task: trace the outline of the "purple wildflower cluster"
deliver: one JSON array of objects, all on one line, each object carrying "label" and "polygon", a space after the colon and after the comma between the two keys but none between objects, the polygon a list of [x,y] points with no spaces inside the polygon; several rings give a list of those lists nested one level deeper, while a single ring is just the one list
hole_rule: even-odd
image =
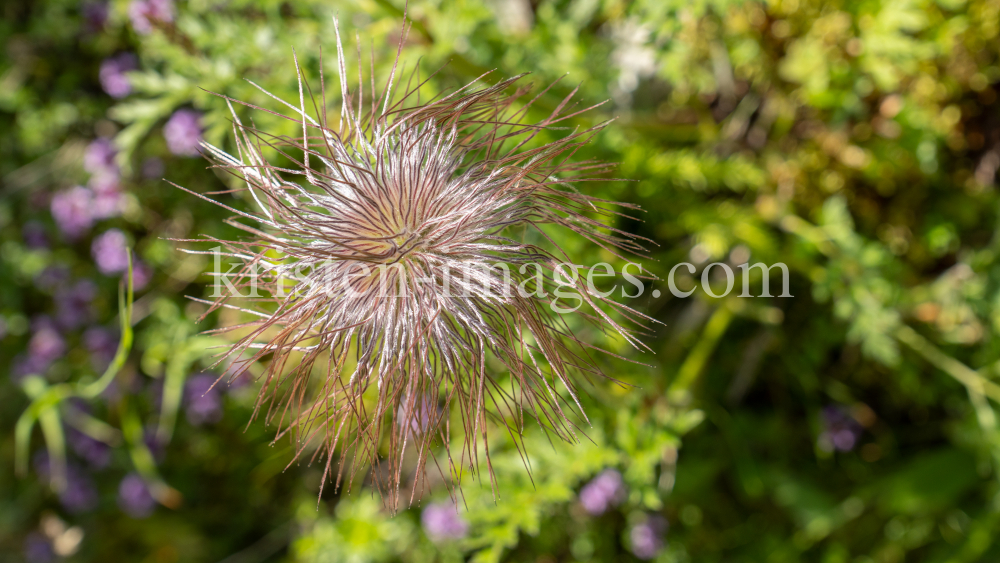
[{"label": "purple wildflower cluster", "polygon": [[116,216],[121,213],[123,201],[120,185],[120,172],[115,162],[116,151],[110,140],[100,137],[88,146],[83,162],[85,170],[90,173],[90,179],[87,186],[76,186],[53,196],[50,208],[52,215],[61,231],[71,239],[76,239],[90,229],[96,221]]},{"label": "purple wildflower cluster", "polygon": [[650,515],[643,521],[632,527],[629,533],[629,538],[633,554],[640,559],[647,560],[655,558],[665,546],[664,537],[669,527],[668,521],[660,515]]},{"label": "purple wildflower cluster", "polygon": [[601,515],[611,506],[619,504],[623,499],[625,491],[621,474],[616,470],[608,468],[584,486],[580,493],[579,498],[582,505],[587,512],[592,515]]},{"label": "purple wildflower cluster", "polygon": [[[94,303],[101,291],[94,280],[73,275],[69,262],[49,264],[35,279],[35,288],[51,297],[52,313],[33,317],[24,350],[12,361],[11,376],[45,375],[72,350],[75,354],[85,350],[95,372],[102,373],[112,361],[119,344],[119,332],[97,324],[98,312]],[[86,146],[81,164],[87,175],[78,184],[64,187],[38,201],[50,214],[63,240],[73,243],[88,240],[94,267],[104,275],[120,275],[128,269],[129,234],[118,228],[108,228],[99,222],[121,216],[125,205],[123,174],[118,165],[118,152],[110,137],[99,137]],[[65,485],[58,493],[58,500],[67,513],[85,513],[96,509],[100,498],[94,481],[101,472],[111,471],[113,447],[76,427],[81,419],[69,415],[89,413],[90,405],[81,399],[66,402],[65,451]],[[217,377],[208,373],[192,376],[186,385],[184,399],[187,418],[193,425],[219,421],[222,414],[222,389],[211,387]],[[136,54],[121,51],[103,60],[96,77],[105,94],[118,100],[132,94],[134,85],[128,75],[140,66]],[[196,155],[201,138],[201,115],[192,110],[176,111],[163,128],[169,149],[177,155]],[[158,504],[145,480],[137,473],[129,473],[117,485],[119,509],[136,519],[151,515]],[[131,0],[127,14],[135,31],[144,35],[175,20],[174,0]],[[56,561],[64,557],[50,531],[32,533],[24,539],[24,559],[34,562]],[[100,32],[108,24],[109,4],[108,0],[81,0],[80,7],[85,33]],[[47,250],[58,243],[44,221],[26,220],[21,228],[23,243],[28,249]],[[32,466],[42,482],[52,478],[56,461],[43,449],[35,453]],[[150,156],[141,165],[141,176],[148,179],[163,175],[163,160]],[[155,431],[147,429],[143,438],[157,462],[163,458],[166,445],[156,439]],[[140,262],[133,263],[134,286],[141,289],[151,278],[151,268]],[[105,399],[116,393],[139,393],[139,389],[123,389],[117,380],[100,396]],[[6,325],[0,316],[0,339],[5,335]],[[73,365],[81,365],[74,356]]]},{"label": "purple wildflower cluster", "polygon": [[133,0],[130,4],[128,10],[128,15],[133,27],[137,33],[143,34],[147,34],[153,31],[157,23],[171,23],[174,19],[174,5],[173,0]]},{"label": "purple wildflower cluster", "polygon": [[99,270],[103,273],[109,275],[124,272],[128,266],[128,252],[127,239],[124,233],[118,229],[110,229],[94,239],[92,246],[92,255]]},{"label": "purple wildflower cluster", "polygon": [[467,535],[469,527],[467,522],[461,517],[455,504],[448,502],[444,503],[432,503],[425,508],[421,516],[421,521],[425,532],[430,539],[435,542],[460,539]]},{"label": "purple wildflower cluster", "polygon": [[[120,171],[115,161],[117,152],[109,138],[99,138],[88,146],[83,162],[84,168],[90,175],[87,186],[77,186],[52,196],[51,213],[61,231],[70,239],[76,239],[89,230],[97,221],[119,215],[122,210],[124,200],[120,185]],[[125,272],[128,266],[127,247],[127,238],[122,230],[110,229],[94,238],[92,245],[92,255],[98,268],[103,274],[112,275]],[[142,288],[149,280],[152,271],[144,264],[136,263],[133,271],[135,287]],[[41,243],[41,238],[35,233],[32,238]]]},{"label": "purple wildflower cluster", "polygon": [[99,79],[103,90],[109,95],[115,98],[122,98],[128,95],[132,88],[131,83],[126,73],[138,68],[138,59],[133,53],[122,53],[116,56],[105,59],[100,66]]},{"label": "purple wildflower cluster", "polygon": [[94,372],[102,372],[109,364],[117,349],[118,339],[116,332],[99,326],[91,326],[95,316],[93,301],[97,295],[97,286],[90,280],[84,279],[71,283],[65,269],[53,266],[47,269],[38,278],[39,287],[55,294],[56,313],[54,317],[41,315],[34,318],[31,325],[31,336],[25,353],[15,358],[12,373],[17,378],[32,374],[41,375],[57,360],[63,357],[68,349],[66,333],[87,325],[81,341],[89,354]]},{"label": "purple wildflower cluster", "polygon": [[[88,471],[73,461],[69,461],[66,466],[66,484],[59,496],[60,502],[67,511],[73,513],[83,513],[96,509],[98,502],[98,492]],[[122,511],[134,518],[145,518],[154,512],[157,503],[144,480],[136,473],[129,473],[120,482],[118,490],[118,504]],[[73,428],[67,428],[66,435],[69,448],[93,470],[101,470],[109,466],[111,450],[109,446]],[[40,451],[35,455],[34,462],[35,470],[42,479],[50,479],[50,462],[47,451]]]},{"label": "purple wildflower cluster", "polygon": [[93,194],[88,188],[77,186],[54,195],[51,204],[51,213],[61,231],[71,238],[77,238],[91,227],[94,221],[91,212]]},{"label": "purple wildflower cluster", "polygon": [[[12,373],[17,378],[32,374],[42,374],[67,352],[66,333],[84,327],[89,327],[83,337],[83,344],[90,354],[95,371],[104,371],[117,349],[117,335],[98,326],[91,326],[95,319],[94,301],[98,293],[98,286],[88,278],[73,280],[66,266],[56,264],[48,267],[35,279],[38,288],[53,295],[56,313],[52,316],[38,316],[32,322],[32,333],[25,353],[15,358]],[[79,186],[54,197],[51,211],[65,234],[76,237],[97,217],[106,216],[111,212],[108,207],[101,208],[101,195],[87,188]],[[121,273],[127,269],[126,238],[120,230],[111,229],[95,238],[92,248],[93,255],[99,270],[106,274]],[[95,178],[117,175],[113,150],[105,140],[93,142],[85,157],[84,166]],[[42,225],[28,222],[25,227],[25,241],[29,246],[45,248],[48,244]],[[143,264],[137,263],[133,271],[135,286],[140,289],[150,280],[151,270]],[[69,205],[64,205],[67,199],[72,200]],[[81,200],[87,205],[77,205]]]},{"label": "purple wildflower cluster", "polygon": [[822,450],[828,452],[838,451],[845,452],[853,450],[862,434],[863,427],[849,412],[845,407],[838,405],[827,405],[822,411],[821,416],[822,430],[817,440],[817,447]]},{"label": "purple wildflower cluster", "polygon": [[170,151],[174,154],[180,156],[195,156],[199,154],[199,146],[202,140],[201,114],[193,110],[187,109],[181,109],[174,112],[163,127],[163,133]]},{"label": "purple wildflower cluster", "polygon": [[84,157],[84,169],[91,174],[105,176],[103,175],[118,176],[118,168],[114,161],[117,153],[111,141],[105,138],[99,138],[91,143],[88,147]]},{"label": "purple wildflower cluster", "polygon": [[[100,499],[90,472],[105,470],[111,465],[111,446],[71,426],[67,426],[65,430],[66,444],[75,457],[65,462],[65,486],[59,493],[59,500],[66,511],[77,514],[89,512],[97,507]],[[118,490],[118,503],[121,510],[133,518],[145,518],[154,512],[157,503],[144,480],[137,473],[129,473],[120,482]],[[42,480],[51,479],[51,464],[48,452],[43,450],[35,454],[33,464],[36,472]],[[72,408],[86,413],[90,408],[84,401],[72,402]],[[152,433],[148,433],[146,440],[156,458],[160,449],[148,443]],[[25,546],[26,551],[35,550],[42,553],[41,545]]]}]

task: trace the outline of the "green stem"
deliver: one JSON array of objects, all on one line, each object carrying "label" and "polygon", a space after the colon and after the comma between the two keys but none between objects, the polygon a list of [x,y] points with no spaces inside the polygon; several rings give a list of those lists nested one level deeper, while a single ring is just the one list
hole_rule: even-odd
[{"label": "green stem", "polygon": [[127,288],[119,292],[119,306],[122,329],[122,336],[114,359],[103,375],[97,380],[88,384],[66,383],[49,386],[43,377],[34,375],[24,378],[23,389],[33,401],[19,418],[15,426],[15,472],[22,476],[27,473],[32,431],[36,422],[40,423],[50,456],[50,472],[54,489],[60,490],[64,487],[66,474],[65,443],[59,406],[66,399],[73,397],[89,399],[96,397],[105,390],[123,366],[132,345],[133,335],[131,327],[133,294],[132,257],[128,251]]},{"label": "green stem", "polygon": [[133,305],[133,282],[131,253],[128,252],[128,271],[126,289],[119,292],[119,307],[121,323],[121,339],[114,358],[102,376],[97,380],[85,385],[78,386],[76,395],[82,398],[88,399],[96,397],[105,391],[123,366],[131,349],[133,341],[132,321]]},{"label": "green stem", "polygon": [[719,340],[726,330],[733,317],[733,311],[724,304],[721,304],[712,315],[699,339],[680,368],[675,379],[668,390],[668,396],[687,391],[701,373],[710,356],[716,347]]},{"label": "green stem", "polygon": [[122,429],[126,442],[130,457],[136,469],[146,484],[152,496],[159,502],[169,508],[176,508],[180,505],[182,498],[181,494],[175,489],[166,484],[159,474],[154,457],[145,442],[142,422],[125,400],[122,406]]},{"label": "green stem", "polygon": [[980,374],[966,365],[943,352],[932,343],[908,326],[904,325],[896,330],[897,339],[908,346],[933,365],[948,374],[971,390],[978,393],[984,394],[1000,404],[1000,386],[984,377]]}]

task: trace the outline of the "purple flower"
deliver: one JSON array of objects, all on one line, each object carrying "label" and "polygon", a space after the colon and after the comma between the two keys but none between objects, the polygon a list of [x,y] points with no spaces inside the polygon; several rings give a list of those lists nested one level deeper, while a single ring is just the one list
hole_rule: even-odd
[{"label": "purple flower", "polygon": [[114,332],[108,329],[101,327],[92,327],[87,329],[83,336],[83,341],[85,346],[90,353],[92,366],[96,372],[103,372],[110,363],[117,351],[119,339],[118,335]]},{"label": "purple flower", "polygon": [[44,225],[36,221],[27,221],[22,228],[22,236],[27,247],[33,249],[48,248],[48,239],[46,235]]},{"label": "purple flower", "polygon": [[54,552],[51,546],[44,536],[37,532],[31,532],[26,537],[24,543],[24,558],[27,563],[49,563],[55,560]]},{"label": "purple flower", "polygon": [[586,511],[592,515],[601,515],[612,505],[621,502],[624,491],[622,476],[617,470],[607,469],[600,474],[583,487],[579,496],[581,503]]},{"label": "purple flower", "polygon": [[20,361],[14,370],[16,375],[41,374],[56,360],[63,356],[66,350],[65,341],[48,318],[40,317],[34,321],[34,331],[27,348],[27,358]]},{"label": "purple flower", "polygon": [[[90,174],[102,176],[109,176],[118,177],[119,171],[115,159],[117,152],[112,142],[106,138],[98,138],[89,144],[85,153],[83,162],[84,168]],[[102,67],[108,63],[111,59],[107,59]]]},{"label": "purple flower", "polygon": [[118,492],[118,503],[120,508],[126,513],[132,517],[138,519],[148,517],[156,507],[156,503],[143,479],[136,473],[130,473],[121,481]]},{"label": "purple flower", "polygon": [[847,411],[844,407],[837,405],[827,405],[822,412],[822,424],[823,428],[817,440],[817,446],[822,450],[828,452],[838,451],[843,452],[851,451],[855,446],[862,433],[862,427]]},{"label": "purple flower", "polygon": [[55,298],[57,311],[56,318],[58,325],[66,329],[73,329],[90,322],[93,316],[92,302],[98,292],[95,284],[89,280],[82,280],[68,288],[63,288],[56,293]]},{"label": "purple flower", "polygon": [[194,110],[182,109],[176,111],[164,125],[163,132],[169,149],[173,154],[181,156],[194,156],[199,154],[199,147],[202,137],[202,130],[200,124],[200,114]]},{"label": "purple flower", "polygon": [[45,327],[36,331],[28,345],[29,352],[31,356],[45,360],[47,362],[51,362],[57,359],[63,355],[65,351],[65,342],[56,330],[51,327]]},{"label": "purple flower", "polygon": [[173,10],[173,0],[133,0],[129,6],[128,10],[128,14],[133,27],[139,34],[149,34],[154,28],[154,22],[172,22],[174,17]]},{"label": "purple flower", "polygon": [[52,215],[61,231],[71,238],[75,238],[82,234],[92,226],[94,219],[91,213],[91,208],[93,201],[93,193],[88,188],[77,186],[53,196],[50,208]]},{"label": "purple flower", "polygon": [[106,444],[87,435],[74,428],[67,428],[66,435],[67,442],[77,455],[93,467],[98,468],[104,468],[110,463],[110,447]]},{"label": "purple flower", "polygon": [[89,186],[93,193],[93,197],[92,216],[96,219],[101,219],[116,216],[120,214],[123,206],[123,198],[120,191],[119,180],[118,176],[95,176],[90,179]]},{"label": "purple flower", "polygon": [[187,420],[193,425],[198,425],[217,422],[222,417],[222,406],[221,391],[216,382],[219,377],[210,373],[199,373],[189,378],[185,385],[185,404]]},{"label": "purple flower", "polygon": [[126,73],[136,69],[138,65],[138,61],[135,55],[131,53],[123,53],[116,56],[105,59],[102,63],[99,72],[99,80],[103,89],[106,93],[114,98],[122,98],[128,95],[132,89],[130,81]]},{"label": "purple flower", "polygon": [[647,560],[655,558],[665,545],[663,537],[668,529],[668,522],[659,515],[649,515],[645,521],[632,527],[629,533],[632,552],[640,559]]},{"label": "purple flower", "polygon": [[110,229],[95,238],[92,244],[92,255],[100,271],[107,275],[123,272],[128,269],[128,257],[127,240],[125,235],[120,229]]},{"label": "purple flower", "polygon": [[468,532],[468,523],[461,517],[455,504],[448,502],[446,503],[433,503],[427,506],[422,513],[421,520],[425,532],[432,541],[438,542],[446,540],[460,539],[466,536]]}]

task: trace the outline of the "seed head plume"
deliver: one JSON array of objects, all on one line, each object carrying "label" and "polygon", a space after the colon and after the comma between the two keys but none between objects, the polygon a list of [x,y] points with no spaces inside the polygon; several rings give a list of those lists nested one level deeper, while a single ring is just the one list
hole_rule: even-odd
[{"label": "seed head plume", "polygon": [[[242,310],[252,321],[215,330],[237,332],[236,342],[223,356],[235,374],[255,361],[264,367],[256,410],[295,441],[299,457],[324,460],[324,482],[347,483],[360,471],[371,468],[371,479],[394,510],[398,505],[406,451],[413,476],[411,497],[425,479],[428,460],[456,483],[465,468],[478,475],[482,450],[491,482],[495,486],[487,441],[490,431],[507,431],[520,451],[525,419],[533,419],[546,431],[568,442],[577,440],[575,420],[586,422],[574,381],[579,376],[603,375],[591,354],[598,350],[573,334],[588,321],[602,332],[613,331],[639,350],[646,347],[636,338],[648,318],[592,290],[575,275],[570,258],[550,236],[549,229],[563,229],[623,259],[644,254],[639,238],[609,226],[625,205],[601,200],[578,191],[573,184],[597,180],[607,164],[570,159],[605,123],[582,131],[566,126],[585,110],[570,105],[575,89],[538,123],[525,123],[525,118],[553,86],[528,99],[528,87],[513,89],[523,74],[485,87],[478,81],[423,102],[418,91],[426,83],[414,69],[403,88],[399,61],[408,26],[404,24],[398,51],[385,87],[375,90],[373,62],[371,88],[364,92],[359,45],[357,87],[352,90],[336,20],[340,114],[328,115],[321,62],[318,103],[296,60],[299,96],[292,104],[263,91],[283,106],[284,114],[227,98],[233,118],[236,150],[231,154],[208,144],[203,146],[218,167],[242,180],[259,209],[249,214],[215,202],[239,215],[230,222],[254,237],[244,241],[214,241],[245,264],[234,287],[262,286],[268,297],[246,299],[229,292],[211,305]],[[286,118],[301,132],[297,138],[273,136],[240,119],[232,103]],[[571,315],[548,299],[553,288],[575,293],[581,307]]]}]

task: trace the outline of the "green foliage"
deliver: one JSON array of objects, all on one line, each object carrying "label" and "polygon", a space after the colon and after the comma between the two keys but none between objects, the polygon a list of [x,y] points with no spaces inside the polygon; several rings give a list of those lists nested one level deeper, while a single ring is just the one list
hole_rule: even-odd
[{"label": "green foliage", "polygon": [[[551,442],[543,430],[529,423],[519,451],[501,426],[490,427],[491,467],[462,465],[462,489],[451,490],[435,476],[403,484],[415,505],[391,516],[364,478],[317,500],[320,473],[259,420],[250,424],[256,384],[224,392],[221,420],[199,421],[187,385],[195,371],[210,369],[223,338],[199,332],[239,317],[184,298],[209,295],[206,257],[177,252],[171,239],[236,238],[224,211],[169,186],[160,175],[201,194],[239,187],[194,159],[171,155],[161,129],[178,108],[199,110],[206,140],[231,149],[231,121],[223,95],[275,108],[254,83],[284,99],[298,99],[293,47],[318,98],[321,47],[327,86],[336,83],[332,15],[341,19],[349,51],[374,48],[376,75],[385,79],[396,51],[404,6],[394,1],[326,2],[187,0],[176,4],[176,18],[140,35],[129,21],[127,0],[112,1],[104,28],[90,29],[77,0],[12,1],[0,21],[0,234],[0,379],[0,428],[0,551],[19,561],[29,536],[75,561],[411,561],[618,561],[635,557],[635,526],[657,514],[671,523],[659,561],[975,562],[997,560],[1000,369],[1000,247],[996,174],[1000,166],[1000,6],[993,1],[824,2],[817,0],[758,2],[645,0],[413,1],[404,61],[430,79],[420,95],[458,87],[493,69],[486,82],[528,71],[537,88],[564,77],[532,110],[541,116],[578,84],[581,105],[610,100],[573,125],[618,118],[576,157],[618,162],[617,180],[582,187],[604,198],[639,203],[646,212],[617,226],[656,241],[645,267],[660,277],[640,298],[624,300],[660,321],[647,340],[657,354],[642,356],[589,327],[578,327],[583,337],[640,363],[607,360],[604,367],[625,386],[599,380],[586,383],[578,443]],[[90,140],[113,136],[124,195],[121,211],[74,239],[61,234],[49,208],[52,196],[89,179],[81,163]],[[17,371],[44,316],[58,317],[67,285],[46,285],[54,271],[96,284],[87,325],[59,329],[66,352],[30,378]],[[127,232],[139,260],[155,273],[134,304],[135,346],[129,352],[129,312],[115,320],[116,279],[94,268],[92,238],[111,227]],[[787,264],[792,297],[737,297],[743,284],[738,264]],[[582,487],[605,468],[620,470],[627,494],[603,515],[589,515],[578,499]],[[435,544],[420,526],[423,508],[455,497],[469,536]],[[100,500],[81,514],[67,508],[58,469],[39,479],[37,459],[45,450],[49,466],[85,473]],[[119,507],[122,477],[137,470],[165,504],[143,519],[129,517]],[[100,62],[124,50],[139,55],[129,95],[115,101],[101,90]],[[123,352],[97,380],[84,329],[120,323]],[[701,272],[714,261],[734,267],[736,292],[715,299],[701,290]],[[107,466],[88,466],[72,442],[80,432],[111,447]],[[257,126],[273,134],[296,134],[294,123],[254,111]],[[849,447],[831,447],[835,416],[854,438]],[[558,240],[596,262],[610,258],[580,241]],[[680,262],[676,285],[692,297],[672,297],[665,277]],[[216,196],[239,210],[251,204],[241,192]],[[49,241],[41,246],[27,240],[30,225],[40,225]],[[751,295],[764,288],[759,270],[750,270]],[[17,467],[37,474],[16,478]]]}]

